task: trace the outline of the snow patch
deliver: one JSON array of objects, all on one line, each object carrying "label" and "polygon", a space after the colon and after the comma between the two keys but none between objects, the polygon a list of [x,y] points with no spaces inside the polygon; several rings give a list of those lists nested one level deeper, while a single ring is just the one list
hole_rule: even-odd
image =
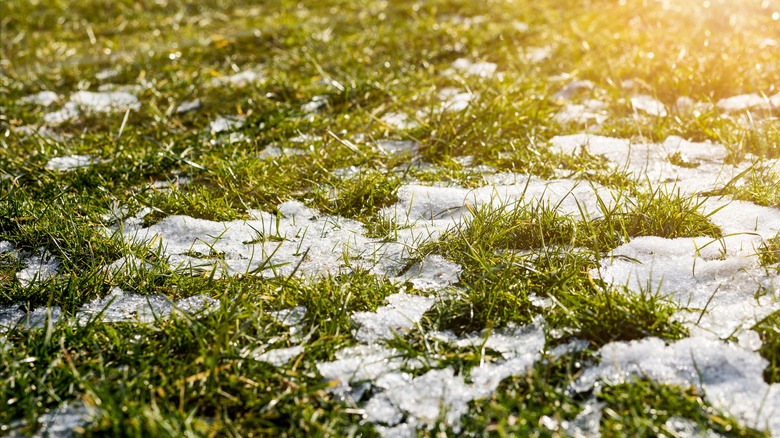
[{"label": "snow patch", "polygon": [[59,97],[56,93],[49,91],[44,91],[31,95],[26,96],[20,99],[18,103],[27,104],[32,104],[47,107],[59,101]]},{"label": "snow patch", "polygon": [[106,323],[133,322],[151,324],[158,320],[167,319],[178,312],[185,314],[195,314],[213,308],[219,307],[219,302],[213,298],[197,295],[172,302],[167,298],[160,295],[140,295],[132,293],[127,293],[115,286],[106,297],[88,302],[80,308],[77,314],[78,321],[83,324],[93,321],[100,321]]},{"label": "snow patch", "polygon": [[395,336],[416,326],[422,317],[434,304],[434,298],[398,293],[386,297],[387,305],[379,307],[376,312],[357,312],[352,315],[352,321],[359,327],[352,333],[359,342],[372,343],[380,340],[391,339]]},{"label": "snow patch", "polygon": [[36,253],[23,260],[24,268],[16,273],[16,278],[23,287],[27,287],[34,283],[41,283],[49,280],[55,277],[61,265],[60,261],[53,255],[43,248],[40,248]]},{"label": "snow patch", "polygon": [[620,384],[637,377],[648,378],[663,384],[679,385],[685,387],[693,385],[704,393],[709,403],[751,427],[768,431],[775,436],[780,436],[780,384],[769,385],[763,381],[763,371],[768,362],[755,352],[748,351],[738,346],[703,337],[691,337],[666,345],[661,339],[649,338],[637,341],[610,343],[600,349],[601,363],[585,371],[570,387],[577,392],[589,390],[599,382],[611,385]]},{"label": "snow patch", "polygon": [[63,172],[85,167],[87,167],[99,161],[87,155],[68,155],[70,156],[57,157],[50,159],[44,167],[48,170]]}]

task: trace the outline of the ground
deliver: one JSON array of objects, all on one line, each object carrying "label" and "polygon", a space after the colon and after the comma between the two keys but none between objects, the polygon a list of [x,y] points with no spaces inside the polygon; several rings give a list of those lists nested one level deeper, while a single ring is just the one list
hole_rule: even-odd
[{"label": "ground", "polygon": [[17,0],[0,3],[0,432],[11,435],[326,435],[741,436],[780,436],[780,89],[780,3],[766,0],[563,1],[455,0],[198,1]]}]

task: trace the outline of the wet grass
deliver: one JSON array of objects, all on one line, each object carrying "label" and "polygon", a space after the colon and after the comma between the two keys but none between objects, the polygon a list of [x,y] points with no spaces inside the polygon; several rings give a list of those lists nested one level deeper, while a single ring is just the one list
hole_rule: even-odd
[{"label": "wet grass", "polygon": [[[466,334],[545,317],[549,347],[584,338],[592,351],[606,343],[654,336],[671,341],[688,335],[684,326],[673,318],[678,306],[652,293],[635,294],[593,278],[590,273],[611,250],[637,236],[720,238],[723,233],[701,209],[703,200],[638,182],[595,155],[563,156],[550,150],[551,137],[585,131],[640,141],[661,142],[670,135],[725,145],[730,163],[751,162],[754,166],[716,194],[779,208],[777,167],[767,160],[780,157],[775,108],[728,113],[713,105],[719,99],[745,93],[776,94],[778,11],[770,2],[656,2],[556,1],[520,2],[331,0],[309,4],[292,1],[170,0],[144,3],[91,0],[74,3],[20,0],[0,3],[0,238],[15,249],[0,254],[0,304],[29,309],[60,306],[65,315],[56,325],[31,330],[12,328],[0,340],[0,433],[35,433],[39,417],[66,402],[96,409],[97,419],[81,433],[120,435],[374,435],[359,406],[333,396],[314,365],[353,344],[351,313],[376,310],[394,292],[423,293],[362,271],[316,279],[189,276],[170,267],[162,246],[133,244],[105,230],[135,217],[147,227],[175,214],[218,221],[248,219],[253,208],[274,213],[281,202],[296,200],[322,213],[357,220],[376,237],[394,242],[402,228],[381,214],[405,183],[483,187],[485,173],[514,172],[550,179],[565,177],[605,187],[598,210],[577,216],[565,216],[553,205],[533,203],[472,206],[470,220],[413,252],[413,258],[438,253],[464,267],[454,291],[438,301],[408,338],[392,340],[409,355],[466,371],[483,359],[478,353],[449,348],[431,350],[422,333],[433,329]],[[473,401],[463,429],[472,434],[554,434],[544,416],[558,423],[573,420],[587,400],[563,390],[593,358],[590,350],[539,363],[529,375],[509,378],[490,399]],[[715,411],[693,390],[639,382],[605,389],[596,397],[608,405],[600,424],[605,435],[661,435],[669,418],[684,417],[704,428],[746,437],[753,433]],[[158,294],[171,299],[203,294],[221,301],[217,311],[144,324],[77,323],[76,313],[86,302],[106,295],[113,287],[148,296]],[[85,114],[34,136],[19,129],[41,127],[43,114],[61,108],[72,92],[130,85],[142,104],[137,111]],[[595,85],[572,100],[591,98],[604,102],[609,119],[598,127],[554,121],[564,102],[554,94],[574,79],[588,79]],[[299,341],[269,313],[298,306],[308,308],[300,333],[307,347],[287,365],[276,367],[249,357],[256,348],[291,347]],[[43,249],[61,261],[58,278],[25,286],[16,279],[26,257]],[[778,382],[776,316],[755,327],[765,343],[760,353],[769,360],[766,381]],[[98,162],[67,173],[45,168],[51,158],[84,153]],[[643,115],[626,100],[637,93],[662,101],[668,116]],[[454,70],[458,58],[496,63],[497,74],[484,77]],[[776,271],[779,241],[774,237],[759,249],[762,265]],[[105,266],[131,253],[147,265],[111,274]],[[45,108],[19,100],[38,91],[55,91],[60,100]],[[256,70],[263,78],[250,84],[217,85],[232,74]],[[384,152],[377,144],[386,139],[414,142],[414,151]],[[242,127],[215,133],[210,124],[219,116],[241,119]],[[465,93],[469,100],[460,111],[447,110],[447,93]],[[178,104],[198,98],[202,106],[193,112],[177,113]],[[410,126],[396,126],[385,117],[394,113],[405,114]],[[687,167],[684,157],[668,157],[673,164]],[[693,107],[677,102],[684,95],[694,100]],[[226,254],[191,254],[211,260]]]}]

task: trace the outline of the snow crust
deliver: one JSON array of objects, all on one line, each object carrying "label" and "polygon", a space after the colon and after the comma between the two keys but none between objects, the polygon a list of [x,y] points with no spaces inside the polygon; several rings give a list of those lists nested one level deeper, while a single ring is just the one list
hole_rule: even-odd
[{"label": "snow crust", "polygon": [[388,112],[383,115],[380,120],[385,123],[397,129],[402,130],[412,129],[418,127],[419,123],[415,120],[411,119],[405,114],[397,112]]},{"label": "snow crust", "polygon": [[[237,275],[284,276],[295,274],[309,278],[364,268],[381,275],[394,274],[402,265],[402,257],[409,251],[402,244],[366,237],[366,231],[360,222],[339,217],[324,215],[297,202],[291,201],[279,205],[280,216],[260,211],[249,212],[255,219],[218,222],[182,216],[171,216],[152,226],[144,228],[134,221],[127,221],[121,230],[127,240],[150,244],[160,238],[172,268],[194,274],[215,272],[216,277]],[[211,257],[215,253],[221,257]]]},{"label": "snow crust", "polygon": [[31,95],[26,96],[20,99],[18,103],[28,104],[32,104],[47,107],[57,102],[60,99],[56,93],[49,91],[43,91],[38,93]]},{"label": "snow crust", "polygon": [[680,190],[684,193],[693,194],[714,189],[727,183],[750,165],[750,163],[742,163],[736,166],[723,163],[728,153],[727,149],[721,145],[706,142],[700,143],[691,142],[675,136],[668,137],[662,144],[632,143],[626,140],[587,134],[575,134],[551,138],[552,149],[565,154],[574,155],[578,154],[584,149],[592,154],[601,155],[608,159],[615,167],[626,171],[643,181],[647,179],[656,184],[661,183]]},{"label": "snow crust", "polygon": [[43,116],[44,121],[48,124],[53,125],[58,125],[70,120],[77,118],[84,112],[105,113],[132,111],[140,109],[140,103],[137,97],[129,92],[125,91],[107,91],[101,92],[79,91],[71,94],[69,101],[65,103],[60,110],[48,113]]},{"label": "snow crust", "polygon": [[636,111],[640,111],[652,116],[665,117],[667,116],[667,112],[663,103],[652,97],[647,95],[637,95],[630,98],[632,108]]},{"label": "snow crust", "polygon": [[743,111],[751,109],[757,109],[770,110],[780,106],[780,92],[771,96],[767,96],[755,93],[734,96],[722,99],[717,102],[716,106],[720,109],[727,112],[732,112]]},{"label": "snow crust", "polygon": [[98,161],[87,155],[68,155],[70,156],[57,157],[50,159],[45,166],[46,169],[56,171],[61,171],[61,172],[73,170],[79,168],[87,167]]},{"label": "snow crust", "polygon": [[571,389],[579,392],[590,390],[599,382],[610,384],[619,384],[637,377],[649,378],[663,384],[694,386],[705,394],[708,400],[717,409],[721,409],[741,421],[747,426],[769,431],[774,436],[780,436],[780,384],[767,385],[762,378],[762,373],[768,362],[756,353],[748,351],[738,346],[707,338],[695,336],[667,345],[660,339],[651,338],[635,341],[606,344],[600,351],[601,363],[597,366],[588,369],[572,384]]},{"label": "snow crust", "polygon": [[22,262],[26,267],[16,273],[16,278],[23,287],[27,287],[34,283],[39,283],[47,281],[55,277],[61,265],[60,261],[53,255],[43,248],[40,248],[37,252],[24,259]]},{"label": "snow crust", "polygon": [[230,75],[213,78],[209,84],[212,86],[225,86],[225,85],[237,87],[244,87],[253,84],[265,81],[265,75],[259,70],[247,70]]},{"label": "snow crust", "polygon": [[170,318],[174,314],[193,314],[219,307],[219,302],[212,298],[201,295],[197,295],[174,301],[160,295],[141,295],[125,292],[119,288],[113,287],[107,296],[87,303],[81,307],[77,313],[78,320],[82,323],[97,321],[107,323],[128,322],[149,323]]},{"label": "snow crust", "polygon": [[468,76],[489,77],[493,76],[497,69],[497,64],[488,62],[473,62],[465,58],[459,58],[453,62],[452,67],[455,71]]},{"label": "snow crust", "polygon": [[366,384],[373,388],[371,397],[363,406],[367,420],[378,425],[377,430],[384,436],[406,436],[420,429],[430,429],[440,420],[457,431],[460,426],[460,420],[468,411],[468,402],[489,396],[504,378],[526,373],[540,357],[545,344],[542,318],[538,318],[531,325],[520,327],[512,326],[488,335],[473,335],[463,339],[452,338],[448,341],[465,346],[483,345],[501,353],[503,359],[471,369],[470,376],[457,375],[451,367],[433,369],[417,377],[403,370],[418,368],[414,360],[404,358],[400,351],[377,344],[365,345],[347,348],[336,353],[336,360],[317,364],[318,370],[323,377],[336,383],[335,392],[344,397],[350,397],[355,401],[360,401],[368,390]]},{"label": "snow crust", "polygon": [[434,304],[434,298],[406,294],[401,292],[387,297],[387,305],[379,307],[376,312],[357,312],[352,315],[352,321],[359,327],[352,333],[359,342],[372,343],[382,339],[390,339],[414,327],[422,317]]},{"label": "snow crust", "polygon": [[569,123],[602,125],[608,118],[607,107],[605,103],[594,99],[589,99],[580,104],[569,103],[565,103],[562,109],[556,113],[554,117],[557,122],[563,124]]}]

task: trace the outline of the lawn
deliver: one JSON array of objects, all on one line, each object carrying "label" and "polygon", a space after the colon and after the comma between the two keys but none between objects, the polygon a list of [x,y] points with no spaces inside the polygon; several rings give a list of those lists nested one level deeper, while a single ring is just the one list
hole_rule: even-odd
[{"label": "lawn", "polygon": [[0,435],[221,436],[712,436],[780,436],[780,3],[774,1],[438,0],[206,1],[8,0],[0,9]]}]

